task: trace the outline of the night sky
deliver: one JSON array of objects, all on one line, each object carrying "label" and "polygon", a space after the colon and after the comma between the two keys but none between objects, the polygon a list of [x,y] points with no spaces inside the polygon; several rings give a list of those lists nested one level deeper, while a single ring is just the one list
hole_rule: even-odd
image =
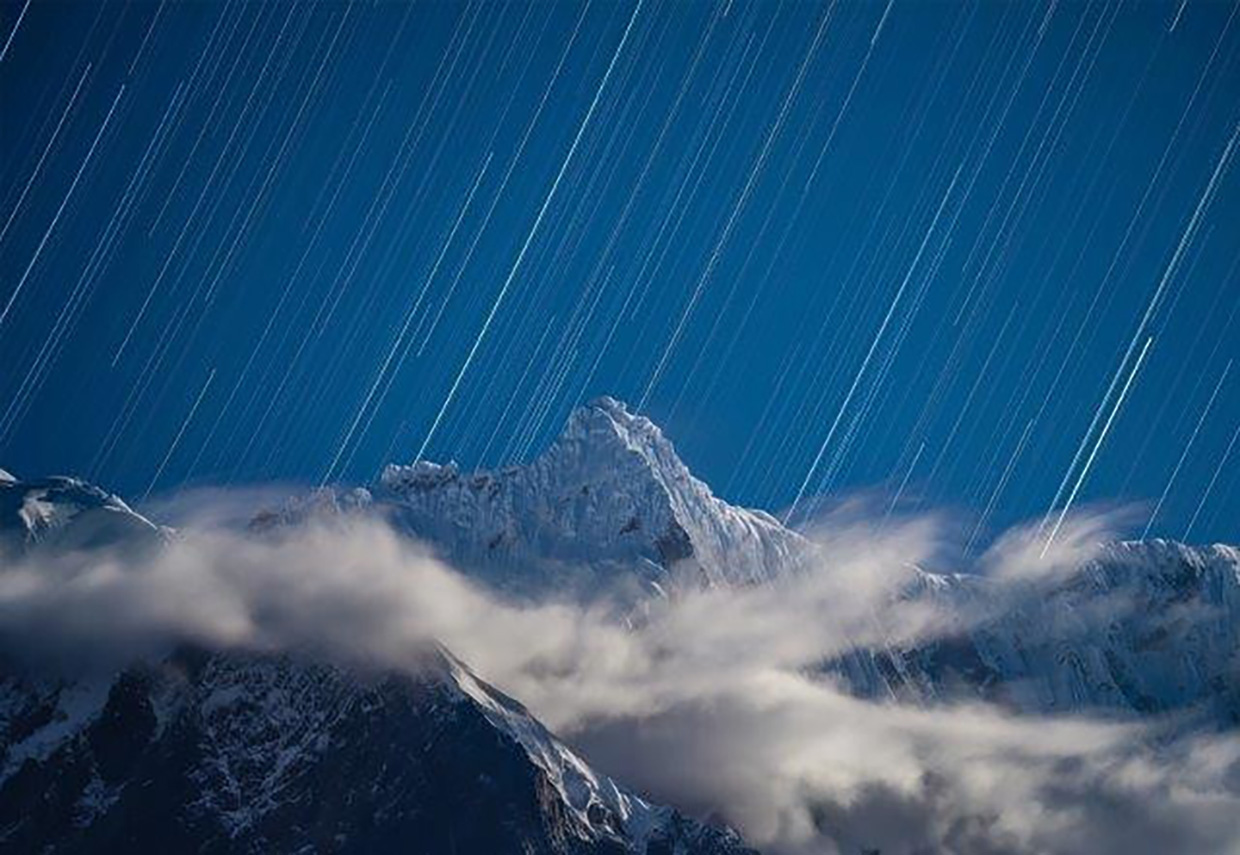
[{"label": "night sky", "polygon": [[4,1],[0,19],[0,465],[22,476],[75,473],[138,501],[190,484],[368,482],[386,462],[454,458],[466,467],[530,460],[559,430],[571,407],[603,393],[624,399],[663,426],[691,468],[727,499],[803,520],[823,506],[817,497],[863,490],[901,508],[951,508],[967,515],[970,547],[1005,525],[1092,502],[1145,502],[1132,534],[1240,542],[1240,124],[1240,6],[1232,3],[652,3],[85,3]]}]

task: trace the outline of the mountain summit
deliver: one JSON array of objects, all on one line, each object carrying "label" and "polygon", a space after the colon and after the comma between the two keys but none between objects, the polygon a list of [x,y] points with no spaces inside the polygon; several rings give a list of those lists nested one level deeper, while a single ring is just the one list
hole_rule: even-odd
[{"label": "mountain summit", "polygon": [[464,474],[453,464],[389,465],[383,472],[375,498],[392,506],[394,519],[415,534],[441,546],[453,561],[510,577],[513,570],[546,570],[552,564],[592,569],[600,582],[620,568],[651,584],[661,585],[672,579],[712,585],[756,582],[779,575],[804,557],[808,542],[764,512],[733,506],[713,495],[709,487],[692,475],[660,428],[614,399],[603,396],[574,411],[556,442],[530,464]]}]

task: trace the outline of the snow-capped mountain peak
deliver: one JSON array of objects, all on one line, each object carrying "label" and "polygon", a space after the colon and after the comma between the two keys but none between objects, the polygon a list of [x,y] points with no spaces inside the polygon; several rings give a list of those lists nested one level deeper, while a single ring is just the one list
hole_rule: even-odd
[{"label": "snow-capped mountain peak", "polygon": [[673,577],[697,584],[751,582],[775,576],[804,556],[806,541],[763,512],[736,507],[714,496],[707,485],[693,476],[657,425],[614,399],[603,396],[573,411],[559,437],[531,464],[465,474],[453,463],[441,465],[422,461],[407,466],[389,465],[380,479],[379,500],[394,506],[394,518],[417,534],[445,548],[452,559],[475,568],[501,568],[508,577],[513,567],[547,569],[548,561],[593,570],[601,582],[620,568],[647,582],[663,585]]},{"label": "snow-capped mountain peak", "polygon": [[574,410],[560,436],[544,456],[550,461],[558,461],[563,465],[571,465],[583,458],[591,464],[590,469],[596,470],[611,462],[622,462],[615,458],[628,458],[626,469],[644,467],[649,476],[664,482],[667,487],[694,479],[694,485],[709,493],[709,487],[693,478],[661,429],[646,417],[629,412],[625,404],[604,395]]}]

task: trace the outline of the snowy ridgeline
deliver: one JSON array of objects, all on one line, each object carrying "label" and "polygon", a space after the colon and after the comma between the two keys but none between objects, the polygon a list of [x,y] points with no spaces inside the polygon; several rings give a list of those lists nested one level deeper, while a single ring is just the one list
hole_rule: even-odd
[{"label": "snowy ridgeline", "polygon": [[559,439],[530,465],[462,476],[453,464],[418,463],[411,466],[387,466],[376,491],[376,500],[392,506],[394,520],[446,550],[454,558],[481,569],[515,567],[539,571],[552,562],[603,569],[621,567],[657,583],[673,570],[690,575],[685,581],[712,584],[746,583],[770,579],[788,570],[806,554],[807,542],[766,513],[735,507],[714,496],[708,486],[693,476],[658,427],[611,398],[600,398],[574,412]]}]

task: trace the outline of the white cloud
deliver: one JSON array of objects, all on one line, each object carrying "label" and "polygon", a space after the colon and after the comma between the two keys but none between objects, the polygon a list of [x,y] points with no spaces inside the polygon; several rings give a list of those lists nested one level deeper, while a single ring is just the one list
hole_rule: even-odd
[{"label": "white cloud", "polygon": [[[740,827],[751,842],[773,853],[859,852],[864,846],[892,853],[1226,853],[1240,848],[1240,750],[1236,740],[1196,738],[1155,749],[1142,728],[1075,718],[1018,717],[981,705],[922,708],[867,702],[845,695],[813,666],[853,645],[933,636],[948,617],[921,603],[893,602],[889,592],[909,576],[909,565],[935,561],[946,539],[943,522],[924,517],[874,525],[858,517],[823,529],[831,564],[775,585],[725,591],[684,591],[634,616],[607,602],[514,602],[491,594],[377,521],[348,517],[253,538],[215,525],[189,526],[169,548],[141,560],[90,553],[18,561],[0,573],[0,632],[5,648],[39,664],[112,665],[180,641],[227,647],[304,650],[401,666],[428,640],[439,641],[586,751],[604,769],[661,799],[720,814]],[[1013,532],[984,559],[994,575],[1037,577],[1029,534]],[[1053,566],[1076,560],[1105,528],[1105,515],[1071,521]]]}]

